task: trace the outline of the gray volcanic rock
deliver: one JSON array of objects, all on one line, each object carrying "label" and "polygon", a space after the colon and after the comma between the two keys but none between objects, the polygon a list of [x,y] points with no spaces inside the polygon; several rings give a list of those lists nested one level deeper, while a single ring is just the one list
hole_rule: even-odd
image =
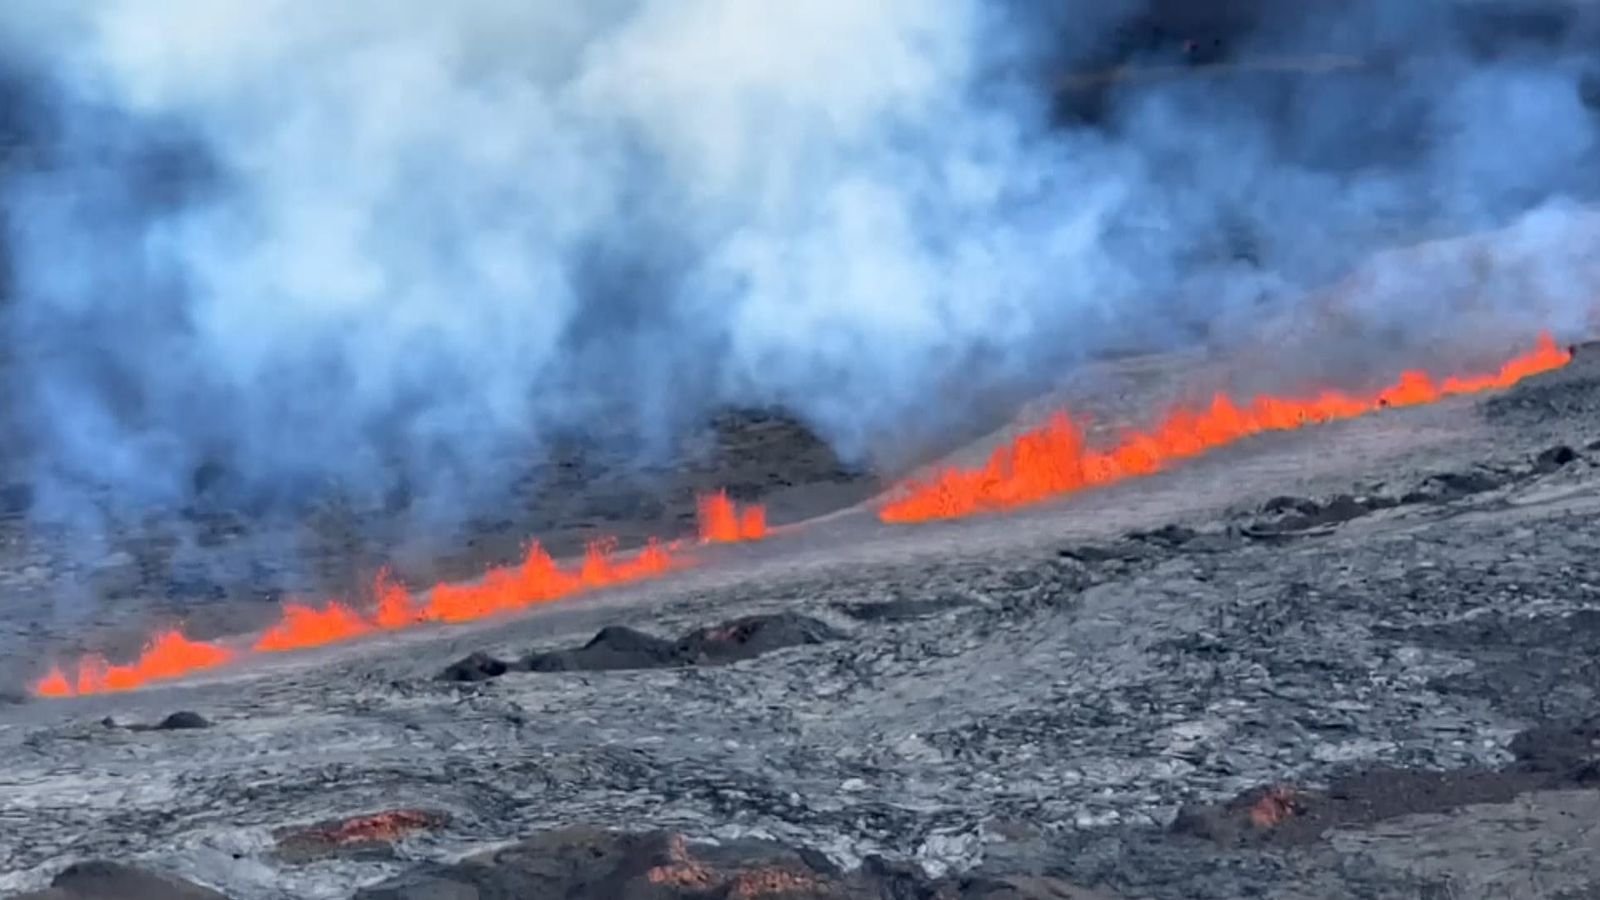
[{"label": "gray volcanic rock", "polygon": [[1523,731],[1513,739],[1508,748],[1517,756],[1522,769],[1529,771],[1547,773],[1567,779],[1579,786],[1600,786],[1600,717],[1592,717],[1578,722],[1549,723]]},{"label": "gray volcanic rock", "polygon": [[107,861],[89,861],[70,865],[55,877],[48,889],[15,896],[15,900],[228,900],[223,894],[181,879]]},{"label": "gray volcanic rock", "polygon": [[842,639],[843,635],[824,623],[812,618],[792,613],[743,617],[717,626],[692,632],[678,642],[678,654],[692,665],[721,665],[750,659],[785,648],[821,644]]},{"label": "gray volcanic rock", "polygon": [[211,727],[211,722],[198,713],[191,711],[178,711],[168,715],[155,724],[141,723],[134,723],[124,726],[113,717],[109,716],[102,719],[101,724],[107,728],[125,728],[131,732],[176,731],[201,729]]},{"label": "gray volcanic rock", "polygon": [[295,864],[333,857],[388,860],[396,855],[395,844],[418,833],[446,827],[451,820],[448,814],[432,810],[410,809],[391,809],[377,812],[282,829],[276,834],[278,858]]},{"label": "gray volcanic rock", "polygon": [[537,672],[576,671],[598,671],[661,668],[687,664],[675,643],[623,626],[608,626],[600,631],[587,643],[580,648],[532,654],[520,664],[519,668]]},{"label": "gray volcanic rock", "polygon": [[1336,779],[1327,788],[1304,790],[1281,784],[1253,790],[1222,804],[1183,808],[1173,825],[1174,833],[1198,835],[1226,846],[1271,844],[1286,845],[1314,843],[1332,828],[1369,825],[1404,816],[1451,811],[1474,805],[1505,803],[1522,794],[1545,790],[1600,788],[1600,774],[1593,766],[1593,747],[1586,756],[1582,748],[1589,739],[1585,726],[1569,730],[1541,726],[1514,738],[1511,747],[1529,755],[1525,763],[1502,770],[1467,768],[1448,771],[1422,771],[1379,767]]},{"label": "gray volcanic rock", "polygon": [[440,677],[448,681],[481,681],[513,671],[548,672],[633,670],[722,665],[749,659],[790,647],[818,644],[841,639],[843,635],[819,620],[790,613],[745,617],[691,632],[675,643],[626,626],[615,625],[602,628],[590,641],[578,648],[535,653],[513,664],[479,651],[447,667]]},{"label": "gray volcanic rock", "polygon": [[917,599],[898,599],[872,603],[849,603],[840,605],[838,609],[852,618],[867,623],[888,623],[912,621],[952,611],[968,605],[957,599],[947,597],[923,600]]},{"label": "gray volcanic rock", "polygon": [[[1600,890],[1600,738],[1600,469],[1588,448],[1600,432],[1600,360],[1582,358],[1556,379],[1570,418],[1500,424],[1469,398],[1247,441],[1162,472],[1010,515],[919,527],[892,527],[853,512],[749,546],[703,548],[705,566],[513,616],[255,660],[192,681],[122,694],[6,706],[1,717],[0,891],[39,889],[66,857],[139,858],[216,886],[238,899],[527,896],[732,897],[783,877],[820,897],[919,898],[1120,896],[1169,900],[1379,898],[1572,900]],[[468,651],[508,646],[554,648],[567,677],[495,675],[523,665]],[[175,734],[99,727],[102,716],[156,723],[175,709],[203,709],[212,726]],[[452,660],[476,686],[438,681]]]},{"label": "gray volcanic rock", "polygon": [[204,728],[210,727],[211,723],[199,714],[191,711],[179,711],[169,715],[154,727],[158,730],[184,730]]},{"label": "gray volcanic rock", "polygon": [[428,866],[356,893],[357,900],[516,900],[520,898],[606,898],[610,900],[756,900],[763,897],[819,900],[1116,900],[1109,894],[1086,890],[1049,877],[932,879],[912,869],[873,860],[853,873],[842,872],[819,853],[787,848],[769,841],[745,840],[711,845],[691,844],[682,835],[668,832],[616,833],[583,827],[569,827],[541,834],[507,848],[447,866]]},{"label": "gray volcanic rock", "polygon": [[484,681],[502,675],[509,670],[508,664],[484,652],[476,652],[450,665],[441,673],[440,678],[447,681],[468,682]]}]

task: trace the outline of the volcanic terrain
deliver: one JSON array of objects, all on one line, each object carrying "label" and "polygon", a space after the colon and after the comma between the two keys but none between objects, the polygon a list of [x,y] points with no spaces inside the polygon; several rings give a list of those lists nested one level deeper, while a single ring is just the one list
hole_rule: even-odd
[{"label": "volcanic terrain", "polygon": [[[1338,29],[1267,56],[1251,37],[1257,2],[1160,0],[1054,86],[1053,115],[1064,129],[1126,129],[1141,86],[1179,83],[1170,109],[1227,122],[1208,85],[1316,126],[1290,129],[1320,196],[1342,199],[1344,166],[1430,146],[1438,134],[1390,139],[1423,121],[1408,105],[1381,116],[1360,99],[1436,89],[1559,51],[1569,104],[1523,103],[1552,93],[1465,94],[1489,124],[1455,180],[1383,183],[1380,193],[1490,196],[1497,171],[1517,204],[1561,196],[1543,218],[1478,217],[1434,230],[1428,217],[1345,216],[1314,202],[1248,227],[1204,217],[1195,262],[1249,275],[1283,223],[1309,230],[1288,243],[1316,257],[1284,307],[1244,302],[1219,315],[1206,286],[1134,315],[1046,374],[1066,378],[1015,414],[1016,401],[1049,379],[926,401],[952,407],[849,466],[791,410],[731,408],[669,453],[622,455],[602,413],[540,445],[536,459],[487,459],[462,507],[489,513],[438,534],[405,483],[376,505],[297,483],[269,496],[222,459],[197,465],[185,505],[53,532],[48,482],[33,483],[15,459],[44,452],[17,426],[0,458],[0,895],[45,900],[506,900],[535,897],[641,900],[1223,900],[1600,899],[1600,345],[1530,347],[1532,328],[1594,333],[1595,217],[1591,141],[1566,157],[1551,122],[1600,110],[1582,3],[1464,2],[1453,51],[1355,53]],[[1227,132],[1192,142],[1178,115],[1181,153],[1149,157],[1154,197],[1181,195],[1191,147],[1259,176]],[[26,112],[0,102],[0,175],[62,164],[15,130]],[[75,311],[42,356],[102,353]],[[652,267],[598,281],[658,307]],[[141,332],[109,317],[103,352],[139,346]],[[90,258],[44,242],[50,275]],[[9,303],[12,258],[0,252],[0,303]],[[407,168],[405,197],[431,195]],[[401,203],[384,220],[428,219]],[[1305,97],[1335,101],[1325,124]]]},{"label": "volcanic terrain", "polygon": [[[263,656],[136,692],[15,703],[1,710],[0,888],[42,897],[424,898],[497,897],[1585,897],[1600,889],[1600,706],[1599,537],[1590,525],[1600,504],[1600,353],[1581,347],[1571,363],[1500,390],[1248,438],[1160,471],[1001,515],[892,526],[840,488],[825,488],[837,512],[778,529],[764,542],[697,547],[691,568],[466,625],[426,625],[298,653]],[[1160,397],[1191,361],[1142,359],[1105,363],[1103,374]]]}]

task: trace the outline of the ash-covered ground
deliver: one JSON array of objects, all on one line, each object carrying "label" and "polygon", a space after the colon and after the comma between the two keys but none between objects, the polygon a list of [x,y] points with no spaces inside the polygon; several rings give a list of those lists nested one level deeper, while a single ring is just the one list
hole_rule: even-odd
[{"label": "ash-covered ground", "polygon": [[51,897],[417,898],[470,897],[1582,898],[1600,893],[1600,562],[1600,353],[1584,351],[1572,365],[1503,393],[1256,438],[1164,473],[1013,515],[918,527],[884,527],[858,506],[759,544],[705,551],[697,568],[663,580],[555,604],[512,619],[435,629],[280,658],[141,693],[0,707],[0,889]]}]

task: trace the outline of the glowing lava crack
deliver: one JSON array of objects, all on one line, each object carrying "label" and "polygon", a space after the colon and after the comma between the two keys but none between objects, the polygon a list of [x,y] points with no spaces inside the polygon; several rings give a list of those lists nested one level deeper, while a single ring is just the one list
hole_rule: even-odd
[{"label": "glowing lava crack", "polygon": [[[628,555],[617,554],[614,539],[591,542],[581,560],[567,568],[558,563],[535,541],[519,564],[491,569],[476,582],[438,585],[419,598],[381,571],[373,583],[373,613],[365,614],[337,599],[319,606],[293,602],[285,604],[279,621],[256,639],[249,649],[256,652],[277,652],[314,647],[354,639],[374,632],[403,628],[427,622],[454,623],[470,621],[606,587],[648,579],[690,565],[680,552],[681,541],[667,546],[652,538],[643,549]],[[191,640],[174,628],[151,638],[136,662],[115,666],[97,654],[80,659],[74,678],[56,666],[33,685],[33,693],[47,698],[130,690],[228,664],[242,653],[220,643]],[[756,540],[766,536],[765,509],[754,505],[741,508],[721,492],[699,500],[701,543],[720,543]]]},{"label": "glowing lava crack", "polygon": [[1194,456],[1260,432],[1293,429],[1312,424],[1356,417],[1383,408],[1425,404],[1450,396],[1508,387],[1531,375],[1559,368],[1570,362],[1571,353],[1558,347],[1549,335],[1542,335],[1536,348],[1505,363],[1494,374],[1450,377],[1437,383],[1423,371],[1405,371],[1394,384],[1366,397],[1328,391],[1311,398],[1258,397],[1242,405],[1220,393],[1201,411],[1176,409],[1151,431],[1127,433],[1118,445],[1106,450],[1088,450],[1081,427],[1065,412],[997,449],[982,468],[944,470],[927,479],[904,483],[878,512],[882,522],[909,523],[952,518],[1016,508],[1078,491],[1160,471],[1176,460]]}]

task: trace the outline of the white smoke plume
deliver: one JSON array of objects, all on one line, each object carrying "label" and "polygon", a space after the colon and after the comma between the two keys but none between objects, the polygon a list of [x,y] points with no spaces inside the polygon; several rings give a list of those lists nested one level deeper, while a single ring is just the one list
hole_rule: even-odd
[{"label": "white smoke plume", "polygon": [[[1115,347],[1245,338],[1263,321],[1301,320],[1304,300],[1380,246],[1511,225],[1562,236],[1558,253],[1531,239],[1514,262],[1562,289],[1483,301],[1497,331],[1579,327],[1590,288],[1565,278],[1596,239],[1561,214],[1591,188],[1596,132],[1576,38],[1532,39],[1528,50],[1484,55],[1459,25],[1462,4],[1313,3],[1231,39],[1245,55],[1343,54],[1379,71],[1191,80],[1109,89],[1093,123],[1062,119],[1051,74],[1094,65],[1151,4],[1081,0],[1044,14],[1029,4],[979,0],[592,0],[344,0],[106,0],[81,4],[18,0],[0,8],[0,43],[30,101],[43,158],[13,165],[0,182],[12,281],[4,312],[10,428],[54,506],[79,496],[127,506],[181,502],[199,465],[219,460],[252,490],[269,494],[328,479],[375,494],[398,472],[433,496],[469,495],[503,454],[534,452],[545,435],[578,430],[648,451],[717,404],[779,404],[797,412],[848,456],[960,417],[971,397],[1048,383],[1079,360]],[[1416,286],[1385,299],[1382,277],[1355,307],[1395,320]],[[1445,327],[1424,302],[1423,333]],[[1176,62],[1157,48],[1144,63]]]}]

